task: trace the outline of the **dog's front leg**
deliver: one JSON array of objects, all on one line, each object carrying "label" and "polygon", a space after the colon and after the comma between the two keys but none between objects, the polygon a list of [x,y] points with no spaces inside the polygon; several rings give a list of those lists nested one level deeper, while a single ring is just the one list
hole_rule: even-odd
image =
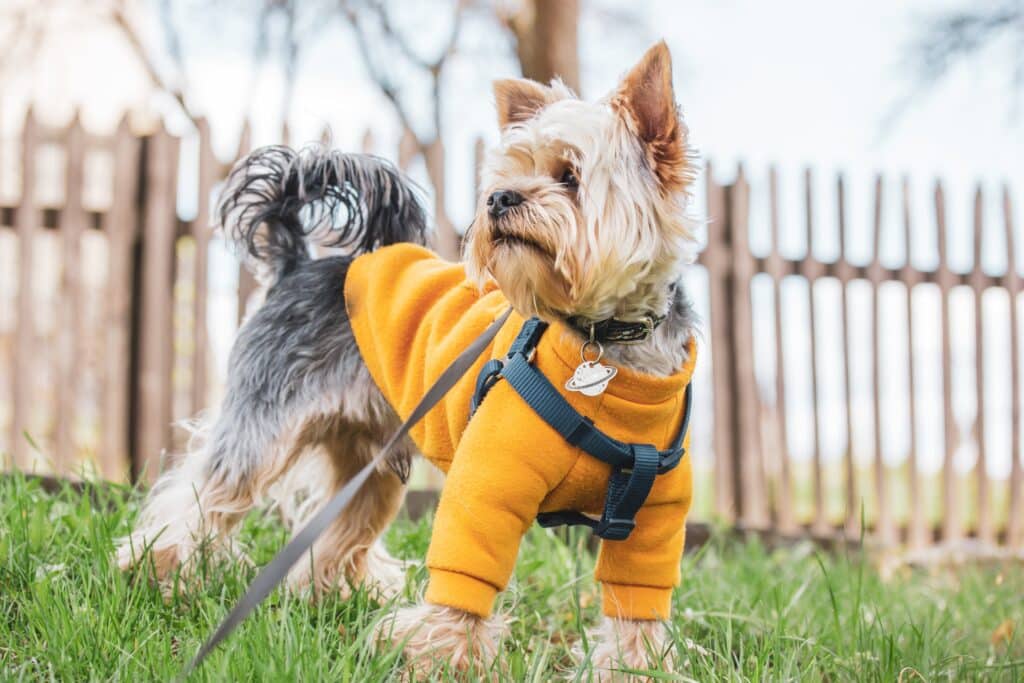
[{"label": "dog's front leg", "polygon": [[602,541],[595,574],[602,587],[602,622],[595,632],[589,656],[593,673],[598,680],[628,680],[628,676],[617,672],[623,669],[671,671],[673,666],[673,640],[666,623],[671,613],[671,595],[680,578],[680,563],[685,537],[685,520],[690,505],[692,485],[690,463],[687,457],[674,469],[659,476],[646,502],[636,515],[636,526],[625,541]]},{"label": "dog's front leg", "polygon": [[496,594],[507,586],[513,570],[522,536],[533,522],[543,499],[564,477],[574,461],[555,458],[538,458],[534,435],[547,428],[533,412],[509,410],[516,405],[509,386],[503,382],[495,387],[469,424],[457,448],[440,499],[426,563],[431,574],[423,605],[400,610],[394,618],[384,620],[378,633],[393,644],[401,644],[409,664],[421,672],[445,663],[455,670],[470,671],[472,679],[493,677],[492,661],[498,650],[499,621],[491,615]]}]

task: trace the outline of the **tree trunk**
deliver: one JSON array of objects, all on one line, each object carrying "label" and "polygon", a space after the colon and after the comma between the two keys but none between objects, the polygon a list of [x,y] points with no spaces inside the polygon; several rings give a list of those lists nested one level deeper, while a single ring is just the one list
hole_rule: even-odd
[{"label": "tree trunk", "polygon": [[445,151],[443,143],[440,139],[436,139],[424,149],[424,155],[428,176],[435,193],[435,233],[434,248],[443,257],[450,260],[458,260],[461,252],[461,240],[446,210]]},{"label": "tree trunk", "polygon": [[579,0],[523,0],[522,8],[519,13],[511,18],[509,25],[516,38],[516,49],[522,72],[525,77],[547,83],[557,76],[576,93],[580,93],[578,40]]}]

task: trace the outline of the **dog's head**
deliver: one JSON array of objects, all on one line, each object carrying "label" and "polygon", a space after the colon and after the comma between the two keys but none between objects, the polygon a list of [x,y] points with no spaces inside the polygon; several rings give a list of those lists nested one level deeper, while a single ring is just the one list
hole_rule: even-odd
[{"label": "dog's head", "polygon": [[677,110],[672,84],[670,51],[663,42],[652,47],[609,96],[596,103],[582,102],[557,80],[548,86],[524,79],[497,81],[494,87],[502,138],[500,146],[489,153],[481,178],[483,190],[466,248],[469,271],[481,281],[492,276],[518,312],[551,320],[577,315],[594,321],[612,317],[636,321],[651,313],[663,314],[669,305],[668,285],[677,279],[692,237],[684,203],[695,172],[695,162],[688,147],[688,131]]}]

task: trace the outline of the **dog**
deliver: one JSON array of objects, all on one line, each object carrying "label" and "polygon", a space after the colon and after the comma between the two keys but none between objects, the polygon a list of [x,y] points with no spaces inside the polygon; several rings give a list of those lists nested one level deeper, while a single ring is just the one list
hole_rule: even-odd
[{"label": "dog", "polygon": [[[464,264],[447,264],[428,250],[427,218],[412,184],[384,160],[322,149],[261,148],[237,164],[228,180],[220,208],[221,225],[267,290],[265,301],[242,325],[231,353],[225,397],[219,414],[178,466],[160,476],[117,555],[123,570],[147,561],[161,579],[193,573],[200,557],[219,552],[238,556],[232,534],[247,511],[268,498],[280,501],[286,518],[296,523],[367,463],[447,363],[510,305],[514,311],[486,353],[375,473],[287,580],[290,588],[331,591],[365,583],[389,597],[401,591],[405,572],[378,541],[399,510],[412,457],[419,451],[449,474],[439,505],[427,563],[431,576],[425,600],[386,617],[378,628],[379,639],[401,647],[412,670],[424,675],[440,662],[457,671],[485,671],[498,654],[502,624],[490,606],[511,575],[520,538],[536,516],[563,510],[600,514],[614,469],[564,440],[498,374],[488,377],[486,399],[478,404],[474,379],[484,362],[502,360],[530,318],[541,322],[543,334],[527,360],[586,421],[617,439],[642,441],[662,449],[685,430],[684,403],[693,369],[698,321],[680,279],[693,251],[694,225],[687,203],[698,165],[673,94],[669,48],[661,42],[647,52],[606,99],[582,102],[557,80],[547,85],[523,79],[497,81],[494,90],[502,139],[484,164],[477,213],[466,238]],[[626,540],[603,540],[596,574],[603,587],[603,618],[591,642],[590,663],[598,673],[625,667],[668,666],[670,592],[677,581],[692,487],[688,457],[655,478]],[[312,258],[313,244],[336,246],[340,255]]]}]

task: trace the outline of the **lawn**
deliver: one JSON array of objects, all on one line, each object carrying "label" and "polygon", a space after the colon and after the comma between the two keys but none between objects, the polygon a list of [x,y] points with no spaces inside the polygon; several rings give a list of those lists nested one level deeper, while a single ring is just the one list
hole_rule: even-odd
[{"label": "lawn", "polygon": [[[1019,565],[936,572],[908,571],[884,583],[858,553],[827,555],[805,545],[770,551],[757,542],[739,542],[720,532],[702,550],[683,559],[683,583],[677,592],[674,624],[681,661],[673,680],[867,680],[871,681],[1024,680],[1024,635],[1013,636],[1011,624],[1024,624],[1024,572]],[[109,563],[113,539],[127,530],[139,500],[121,489],[101,492],[94,501],[68,490],[46,494],[37,481],[0,476],[0,670],[5,680],[167,680],[173,678],[254,574],[250,567],[211,568],[201,590],[165,601],[157,588],[122,577]],[[376,653],[367,634],[385,608],[358,591],[350,601],[329,598],[313,603],[278,591],[214,654],[192,680],[390,680],[401,671],[401,659],[393,653]],[[503,650],[504,669],[512,680],[589,679],[568,656],[584,625],[596,622],[598,601],[590,576],[593,560],[583,535],[574,533],[568,541],[535,527],[525,540],[512,587],[501,597],[501,608],[510,614],[510,633]],[[402,521],[388,534],[392,551],[413,561],[423,558],[429,536],[429,523]],[[252,516],[243,530],[257,560],[266,562],[285,537],[274,520]],[[425,574],[419,566],[409,569],[407,600],[423,588]]]}]

